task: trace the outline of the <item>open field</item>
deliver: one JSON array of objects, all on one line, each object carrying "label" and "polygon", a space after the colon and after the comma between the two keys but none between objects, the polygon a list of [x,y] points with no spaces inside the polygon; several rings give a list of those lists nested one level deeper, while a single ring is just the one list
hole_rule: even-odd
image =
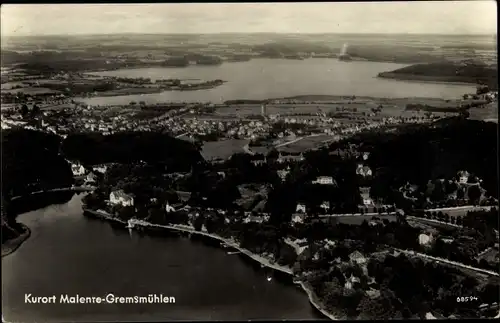
[{"label": "open field", "polygon": [[244,153],[243,146],[248,144],[249,140],[230,139],[228,140],[216,141],[212,142],[208,142],[204,143],[202,150],[202,155],[206,160],[210,160],[216,158],[220,158],[224,159],[229,158],[232,154],[237,153]]},{"label": "open field", "polygon": [[2,83],[1,86],[1,90],[10,90],[14,88],[12,87],[19,86],[23,87],[28,86],[24,83],[26,82],[19,81],[12,81],[14,82],[10,82]]},{"label": "open field", "polygon": [[240,120],[238,117],[229,115],[221,116],[222,115],[208,114],[196,114],[196,115],[188,113],[189,114],[182,115],[183,120],[184,119],[192,119],[195,117],[199,120],[205,120],[210,121],[208,120],[217,121],[221,120],[228,121],[235,120]]},{"label": "open field", "polygon": [[449,230],[457,227],[449,223],[440,222],[436,221],[432,221],[424,218],[417,218],[415,219],[409,219],[407,220],[408,222],[411,226],[420,228],[425,229],[442,229]]},{"label": "open field", "polygon": [[386,219],[392,222],[397,220],[395,215],[361,215],[357,216],[345,216],[335,217],[338,221],[340,223],[355,225],[361,225],[365,219],[368,223],[374,216],[378,217],[382,222],[385,218]]},{"label": "open field", "polygon": [[7,90],[3,90],[3,93],[9,93],[14,94],[20,92],[26,94],[34,95],[47,94],[58,94],[62,92],[55,90],[53,90],[48,88],[38,87],[24,87],[26,88],[22,88]]},{"label": "open field", "polygon": [[488,104],[485,108],[472,108],[468,110],[470,114],[470,119],[477,120],[491,121],[494,122],[498,123],[498,102]]},{"label": "open field", "polygon": [[74,107],[74,104],[70,103],[63,103],[61,104],[41,104],[39,105],[41,110],[60,110],[69,109]]},{"label": "open field", "polygon": [[[406,99],[356,99],[350,103],[345,102],[302,104],[267,104],[266,109],[267,116],[276,114],[298,118],[309,118],[312,116],[300,116],[300,114],[311,114],[314,116],[318,113],[326,113],[324,114],[339,112],[358,114],[364,113],[372,113],[371,109],[382,105],[382,110],[379,115],[382,117],[399,116],[408,116],[423,114],[423,112],[411,111],[404,111],[407,104],[425,104],[437,107],[443,107],[454,108],[460,105],[463,101],[454,100],[448,101],[437,99],[429,99],[410,98]],[[215,115],[227,116],[228,115],[243,117],[250,115],[261,115],[261,104],[239,104],[224,107],[220,107],[216,109]],[[345,111],[341,111],[344,107]]]},{"label": "open field", "polygon": [[99,93],[99,96],[116,96],[129,95],[144,94],[159,93],[163,91],[158,88],[152,87],[139,88],[135,87],[136,88],[133,87],[129,88],[125,88],[102,92]]},{"label": "open field", "polygon": [[297,152],[304,152],[304,151],[319,147],[324,141],[331,140],[333,136],[323,135],[316,136],[309,136],[294,142],[290,144],[279,147],[278,151]]}]

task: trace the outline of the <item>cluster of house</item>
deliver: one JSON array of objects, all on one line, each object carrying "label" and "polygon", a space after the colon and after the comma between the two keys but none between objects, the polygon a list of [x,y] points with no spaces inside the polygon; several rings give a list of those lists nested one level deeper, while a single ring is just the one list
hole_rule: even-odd
[{"label": "cluster of house", "polygon": [[213,133],[224,133],[226,138],[237,138],[256,139],[260,137],[264,137],[269,133],[270,125],[261,121],[255,121],[231,120],[227,121],[223,120],[201,120],[196,117],[191,118],[169,118],[156,122],[155,126],[167,127],[173,133],[177,135],[186,133],[192,135],[209,135]]},{"label": "cluster of house", "polygon": [[[455,177],[451,179],[439,179],[437,180],[443,184],[447,184],[449,185],[456,184],[456,189],[445,196],[447,200],[453,200],[461,202],[468,202],[468,190],[475,186],[479,188],[483,196],[485,191],[481,186],[482,180],[476,176],[471,174],[467,171],[459,171]],[[411,200],[416,200],[416,198],[410,196],[418,190],[418,186],[408,183],[399,189],[403,194],[404,197]],[[427,186],[426,194],[428,195],[428,201],[430,196],[435,188],[435,183],[429,179]],[[459,199],[459,190],[461,192],[461,196]]]},{"label": "cluster of house", "polygon": [[249,123],[243,124],[243,123],[233,127],[228,128],[227,137],[235,137],[251,139],[256,139],[260,137],[265,137],[268,135],[271,128],[271,125],[268,123],[260,121],[250,121]]},{"label": "cluster of house", "polygon": [[20,121],[6,118],[2,116],[1,121],[1,129],[20,128],[24,128],[26,129],[30,126],[27,126],[27,122],[23,121]]},{"label": "cluster of house", "polygon": [[363,177],[367,177],[372,176],[372,171],[369,166],[363,165],[364,164],[359,164],[357,165],[356,174],[361,176]]},{"label": "cluster of house", "polygon": [[[126,118],[122,115],[111,117],[106,121],[100,118],[96,118],[92,116],[92,112],[87,112],[91,115],[79,118],[74,121],[74,126],[82,131],[93,132],[99,132],[105,135],[113,134],[113,132],[120,131],[136,130],[139,131],[148,131],[149,129],[134,122],[131,122]],[[90,111],[90,106],[85,107]]]},{"label": "cluster of house", "polygon": [[486,93],[478,95],[476,94],[464,94],[463,98],[466,100],[470,100],[474,99],[477,100],[481,100],[494,101],[498,99],[498,91],[491,91]]},{"label": "cluster of house", "polygon": [[305,159],[302,152],[283,151],[279,151],[277,161],[279,163],[293,162],[297,162],[304,161]]},{"label": "cluster of house", "polygon": [[79,163],[74,163],[70,162],[73,175],[75,177],[84,178],[84,185],[89,185],[93,186],[97,183],[98,179],[97,173],[100,174],[105,174],[108,169],[108,165],[96,165],[89,169],[88,169]]},{"label": "cluster of house", "polygon": [[[367,266],[368,260],[362,253],[358,251],[353,251],[349,256],[349,263],[360,267],[365,275],[369,274],[368,273]],[[298,255],[305,251],[308,247],[308,243],[306,239],[291,241],[288,238],[284,241],[293,247],[294,247]],[[360,283],[360,278],[352,274],[348,277],[344,276],[345,280],[344,288],[347,290],[352,290],[355,286],[356,283]],[[330,249],[336,245],[336,242],[326,239],[321,242],[317,242],[321,245],[320,246],[326,249]],[[373,298],[378,296],[378,295],[375,289],[370,289],[368,295]],[[313,260],[319,260],[319,252],[316,252],[312,257]],[[340,257],[336,261],[340,264]],[[374,283],[374,279],[369,283]]]},{"label": "cluster of house", "polygon": [[134,206],[134,198],[133,194],[128,194],[126,193],[122,190],[115,190],[117,191],[113,191],[110,193],[109,200],[110,204],[115,205],[120,205],[125,207],[130,206]]}]

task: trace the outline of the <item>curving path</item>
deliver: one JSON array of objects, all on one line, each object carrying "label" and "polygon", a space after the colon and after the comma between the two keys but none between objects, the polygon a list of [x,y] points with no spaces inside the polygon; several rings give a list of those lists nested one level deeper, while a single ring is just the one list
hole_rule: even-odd
[{"label": "curving path", "polygon": [[459,267],[464,268],[485,274],[499,277],[500,275],[498,272],[491,271],[475,267],[470,266],[460,263],[453,261],[424,254],[413,251],[394,248],[396,250],[407,255],[420,257],[426,259],[432,260],[436,262],[439,262]]}]

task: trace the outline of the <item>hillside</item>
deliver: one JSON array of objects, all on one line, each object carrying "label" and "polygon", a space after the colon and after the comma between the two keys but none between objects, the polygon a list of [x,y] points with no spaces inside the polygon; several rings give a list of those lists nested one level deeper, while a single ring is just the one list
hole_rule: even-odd
[{"label": "hillside", "polygon": [[402,80],[435,81],[433,82],[459,82],[476,84],[481,81],[493,89],[498,89],[498,82],[497,69],[486,65],[475,62],[473,63],[463,63],[441,62],[440,63],[420,64],[416,64],[389,72],[378,73],[378,77]]},{"label": "hillside", "polygon": [[63,154],[70,160],[77,160],[88,165],[94,165],[104,163],[126,163],[143,161],[165,165],[171,170],[189,170],[191,166],[203,160],[199,151],[195,146],[188,142],[178,139],[173,138],[166,134],[147,132],[125,132],[105,136],[97,133],[87,134],[76,134],[70,135],[63,141],[62,150]]},{"label": "hillside", "polygon": [[[41,132],[21,129],[2,130],[1,136],[2,142],[2,185],[1,189],[2,201],[1,227],[2,237],[2,255],[15,249],[29,234],[29,230],[15,221],[16,212],[12,208],[11,198],[15,196],[25,196],[31,192],[71,186],[73,182],[73,176],[69,164],[58,154],[60,141],[58,136]],[[9,240],[11,244],[5,245]]]},{"label": "hillside", "polygon": [[59,155],[60,138],[58,136],[37,131],[25,130],[2,130],[2,193],[6,198],[21,195],[35,191],[54,188],[71,186],[73,179],[70,167],[63,157]]},{"label": "hillside", "polygon": [[[355,136],[350,142],[362,145],[362,150],[371,152],[368,164],[374,170],[375,178],[393,183],[394,187],[399,187],[408,181],[418,185],[426,184],[429,179],[452,178],[461,170],[465,170],[476,175],[483,180],[482,187],[493,196],[498,196],[497,143],[497,127],[495,123],[455,118],[448,118],[434,123],[432,127],[425,125],[406,126],[396,133],[382,136],[372,133],[363,133]],[[341,142],[331,146],[342,146]]]}]

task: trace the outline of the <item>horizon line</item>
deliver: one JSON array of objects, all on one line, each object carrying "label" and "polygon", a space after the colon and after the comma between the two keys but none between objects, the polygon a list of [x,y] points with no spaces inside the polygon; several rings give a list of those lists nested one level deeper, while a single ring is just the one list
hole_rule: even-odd
[{"label": "horizon line", "polygon": [[195,33],[197,32],[175,33],[152,33],[130,32],[113,33],[91,34],[78,33],[74,34],[45,34],[17,35],[2,34],[0,31],[0,35],[4,37],[65,37],[88,36],[104,36],[127,35],[146,35],[165,36],[188,35],[192,36],[197,35],[243,35],[266,34],[289,35],[385,35],[383,36],[392,35],[399,35],[403,36],[406,35],[437,36],[496,36],[498,33],[424,33],[371,33],[345,32],[341,33],[337,32],[303,32],[299,33],[289,32],[215,32],[211,33],[203,32]]}]

